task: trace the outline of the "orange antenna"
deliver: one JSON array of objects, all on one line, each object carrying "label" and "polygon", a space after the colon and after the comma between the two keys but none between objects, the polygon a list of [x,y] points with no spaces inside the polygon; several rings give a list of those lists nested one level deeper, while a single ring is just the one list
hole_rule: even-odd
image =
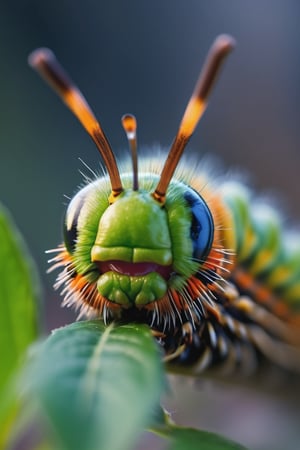
[{"label": "orange antenna", "polygon": [[28,62],[57,93],[68,107],[78,119],[95,143],[105,163],[110,178],[112,189],[112,197],[118,196],[123,189],[116,161],[110,145],[100,125],[88,104],[83,95],[60,65],[52,51],[46,48],[41,48],[34,51],[29,55]]},{"label": "orange antenna", "polygon": [[131,151],[133,168],[133,190],[138,191],[138,172],[137,149],[137,140],[136,131],[137,127],[136,118],[130,114],[126,114],[122,116],[121,122],[128,140]]},{"label": "orange antenna", "polygon": [[231,52],[234,47],[235,43],[234,39],[230,36],[226,35],[220,35],[215,40],[209,52],[191,97],[185,111],[176,136],[174,140],[163,168],[161,176],[157,186],[153,194],[154,198],[160,202],[164,203],[167,189],[182,154],[191,136],[195,129],[207,106],[207,101],[212,88],[226,56]]}]

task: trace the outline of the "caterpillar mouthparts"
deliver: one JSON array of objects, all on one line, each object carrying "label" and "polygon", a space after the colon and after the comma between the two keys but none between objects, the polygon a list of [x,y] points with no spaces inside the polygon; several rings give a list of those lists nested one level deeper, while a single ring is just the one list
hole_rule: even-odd
[{"label": "caterpillar mouthparts", "polygon": [[111,260],[109,261],[105,261],[97,262],[97,265],[101,273],[103,273],[111,271],[130,276],[142,276],[152,272],[158,273],[167,280],[170,276],[172,272],[172,265],[165,266],[150,262],[137,262],[139,263],[116,260]]}]

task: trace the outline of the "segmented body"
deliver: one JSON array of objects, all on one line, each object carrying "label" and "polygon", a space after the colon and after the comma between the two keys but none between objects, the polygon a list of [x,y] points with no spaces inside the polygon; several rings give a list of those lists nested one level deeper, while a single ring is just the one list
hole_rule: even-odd
[{"label": "segmented body", "polygon": [[[206,312],[206,319],[196,326],[196,332],[186,325],[180,343],[186,342],[184,349],[173,362],[179,365],[191,365],[194,373],[199,373],[211,366],[222,368],[223,372],[237,370],[244,373],[252,373],[262,360],[267,359],[275,364],[291,371],[300,372],[300,243],[299,236],[287,232],[282,226],[280,215],[269,205],[256,200],[249,190],[239,183],[224,182],[219,186],[218,193],[223,209],[222,215],[228,217],[226,222],[227,230],[224,237],[224,246],[233,250],[227,274],[223,274],[226,281],[209,286],[215,296],[213,309]],[[167,339],[166,345],[171,352],[175,351],[174,344],[178,350],[178,334],[175,339]]]},{"label": "segmented body", "polygon": [[[300,247],[294,239],[290,246],[290,236],[282,229],[279,215],[269,206],[253,200],[249,191],[239,183],[223,182],[211,188],[208,178],[197,174],[197,170],[186,168],[175,176],[169,187],[166,205],[172,252],[172,270],[169,275],[167,291],[160,298],[139,303],[135,298],[131,305],[121,305],[122,301],[110,299],[99,293],[97,286],[102,266],[92,261],[91,256],[101,225],[101,216],[110,206],[108,200],[110,190],[107,178],[99,179],[89,184],[75,196],[69,207],[66,217],[65,246],[60,248],[54,267],[65,267],[58,277],[56,288],[63,286],[64,305],[80,308],[80,316],[99,316],[107,322],[112,320],[141,321],[149,324],[162,346],[169,362],[186,368],[196,374],[211,366],[216,366],[226,371],[239,370],[245,373],[251,373],[261,359],[266,359],[288,370],[300,372],[300,316],[297,311],[300,307]],[[193,192],[200,193],[212,216],[214,230],[211,245],[203,259],[199,259],[190,250],[193,244],[192,233],[196,232],[192,225],[195,213],[185,194],[191,187]],[[152,192],[158,176],[154,167],[147,164],[140,175],[140,192]],[[130,191],[130,175],[122,175],[122,184]],[[137,217],[134,209],[129,212],[133,224]],[[114,260],[122,260],[116,246]],[[123,277],[116,287],[125,290]],[[143,277],[136,275],[132,284]],[[113,222],[109,233],[115,234]],[[139,241],[133,244],[139,248]],[[116,269],[118,277],[121,269]],[[124,216],[118,219],[125,222]],[[125,227],[121,234],[127,233]],[[103,258],[112,259],[111,255]]]}]

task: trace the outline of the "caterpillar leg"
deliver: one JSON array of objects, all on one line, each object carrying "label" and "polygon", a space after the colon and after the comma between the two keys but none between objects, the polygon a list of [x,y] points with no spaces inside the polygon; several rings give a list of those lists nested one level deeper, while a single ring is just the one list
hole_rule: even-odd
[{"label": "caterpillar leg", "polygon": [[186,352],[188,348],[193,342],[193,327],[191,323],[187,322],[182,325],[181,330],[181,338],[182,342],[175,350],[170,353],[167,354],[164,358],[164,362],[167,363],[182,357],[185,351]]},{"label": "caterpillar leg", "polygon": [[219,302],[214,305],[215,311],[207,310],[205,318],[198,323],[186,322],[176,329],[172,335],[161,339],[166,353],[165,361],[183,371],[196,375],[201,373],[208,368],[214,368],[221,374],[239,373],[245,375],[249,375],[268,362],[289,372],[300,373],[300,338],[299,329],[277,317],[250,298],[240,294],[234,286],[228,283],[227,287],[223,288],[222,296],[218,295]]},{"label": "caterpillar leg", "polygon": [[[246,341],[235,339],[225,333],[219,324],[209,321],[193,330],[192,324],[188,322],[182,325],[182,328],[174,335],[172,341],[169,337],[164,343],[167,352],[164,361],[170,364],[177,366],[178,369],[182,368],[184,372],[189,372],[195,375],[199,375],[207,369],[214,367],[218,367],[218,371],[223,374],[229,374],[238,371],[246,375],[254,372],[257,366],[257,362],[254,348]],[[189,330],[189,335],[186,334],[186,330]]]}]

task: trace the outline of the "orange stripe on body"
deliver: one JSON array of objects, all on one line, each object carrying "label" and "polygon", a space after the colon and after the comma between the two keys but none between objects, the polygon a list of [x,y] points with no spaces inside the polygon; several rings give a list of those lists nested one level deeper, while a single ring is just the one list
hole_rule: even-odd
[{"label": "orange stripe on body", "polygon": [[[283,299],[275,295],[272,290],[258,282],[248,273],[244,269],[238,268],[232,273],[232,277],[238,288],[242,290],[248,291],[251,296],[253,300],[260,304],[272,312],[277,316],[284,319],[289,321],[293,321],[295,317],[295,314]],[[298,320],[300,321],[300,315],[296,314],[299,316]]]}]

